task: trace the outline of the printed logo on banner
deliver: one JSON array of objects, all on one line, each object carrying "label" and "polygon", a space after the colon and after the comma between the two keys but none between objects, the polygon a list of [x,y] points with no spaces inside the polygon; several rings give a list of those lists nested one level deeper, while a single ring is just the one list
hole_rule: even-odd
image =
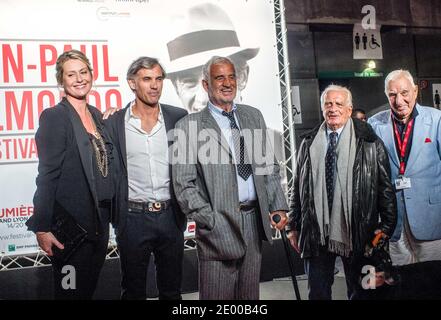
[{"label": "printed logo on banner", "polygon": [[109,8],[105,7],[101,7],[97,9],[97,16],[99,20],[106,21],[112,18],[130,18],[130,12],[126,12],[120,11],[110,10]]},{"label": "printed logo on banner", "polygon": [[8,247],[8,252],[15,252],[16,250],[16,245],[14,244],[9,244]]}]

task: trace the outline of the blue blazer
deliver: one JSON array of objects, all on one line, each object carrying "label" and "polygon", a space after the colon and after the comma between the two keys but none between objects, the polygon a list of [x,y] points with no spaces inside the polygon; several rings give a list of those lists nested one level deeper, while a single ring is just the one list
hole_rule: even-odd
[{"label": "blue blazer", "polygon": [[[396,242],[400,237],[403,225],[403,217],[406,212],[412,234],[417,240],[426,241],[441,239],[441,111],[434,108],[417,105],[418,114],[415,120],[411,151],[408,160],[404,176],[411,179],[411,188],[396,191],[398,207],[398,219],[396,228],[391,240]],[[391,115],[391,111],[387,110],[376,114],[368,120],[378,135],[384,142],[389,154],[392,183],[396,179],[399,173],[399,160],[395,145]]]}]

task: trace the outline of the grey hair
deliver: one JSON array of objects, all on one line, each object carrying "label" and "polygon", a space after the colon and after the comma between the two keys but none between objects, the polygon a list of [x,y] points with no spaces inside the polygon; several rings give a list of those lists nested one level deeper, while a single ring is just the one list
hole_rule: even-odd
[{"label": "grey hair", "polygon": [[325,98],[329,91],[341,91],[346,93],[346,96],[345,105],[353,107],[352,106],[352,95],[350,91],[350,90],[345,87],[338,85],[330,84],[332,85],[327,86],[323,92],[322,93],[320,99],[321,104],[321,108],[323,111],[325,100]]},{"label": "grey hair", "polygon": [[132,79],[136,76],[137,72],[142,69],[152,69],[156,66],[160,67],[162,72],[162,76],[165,78],[166,77],[166,73],[164,69],[161,64],[160,64],[158,59],[150,57],[142,56],[144,57],[140,57],[132,62],[128,69],[127,74],[127,80]]},{"label": "grey hair", "polygon": [[385,92],[386,96],[389,96],[387,91],[389,86],[389,84],[390,82],[395,80],[398,78],[403,77],[410,81],[412,87],[416,87],[415,86],[414,80],[411,74],[408,70],[401,69],[397,69],[389,73],[385,79]]},{"label": "grey hair", "polygon": [[226,64],[230,64],[233,66],[235,73],[236,71],[236,67],[234,63],[230,58],[226,57],[217,56],[213,56],[213,57],[209,59],[205,65],[203,67],[203,78],[205,81],[209,81],[210,77],[210,74],[211,66],[215,64],[219,64],[223,63]]}]

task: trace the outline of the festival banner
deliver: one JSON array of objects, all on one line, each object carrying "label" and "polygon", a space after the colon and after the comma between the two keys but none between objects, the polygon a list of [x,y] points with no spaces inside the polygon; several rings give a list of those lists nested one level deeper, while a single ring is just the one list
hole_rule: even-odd
[{"label": "festival banner", "polygon": [[[160,102],[186,108],[193,113],[206,103],[206,97],[200,87],[201,66],[213,55],[222,55],[231,57],[238,67],[238,101],[260,109],[269,127],[280,134],[282,130],[282,115],[273,2],[257,0],[188,0],[184,1],[174,0],[7,0],[0,2],[0,242],[0,255],[35,253],[38,249],[34,234],[26,229],[25,222],[33,213],[33,197],[38,164],[38,155],[34,137],[38,127],[38,120],[42,111],[58,103],[63,95],[62,89],[57,86],[55,75],[55,63],[58,56],[66,50],[77,49],[85,53],[91,61],[94,77],[94,85],[89,97],[89,103],[104,112],[110,107],[122,108],[135,98],[126,82],[126,74],[129,64],[140,56],[158,57],[168,73]],[[194,232],[194,225],[190,225],[186,233],[188,239]]]}]

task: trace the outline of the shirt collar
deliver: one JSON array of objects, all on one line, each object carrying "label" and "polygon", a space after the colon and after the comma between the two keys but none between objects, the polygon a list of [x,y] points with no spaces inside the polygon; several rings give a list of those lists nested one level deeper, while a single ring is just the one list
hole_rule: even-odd
[{"label": "shirt collar", "polygon": [[[208,107],[210,111],[215,113],[219,115],[222,115],[222,113],[224,110],[216,106],[210,101],[208,103]],[[232,108],[231,112],[236,111],[237,107],[235,103],[233,102]]]},{"label": "shirt collar", "polygon": [[[418,114],[417,105],[419,104],[415,104],[415,105],[410,116],[410,119],[413,119],[417,117],[419,113]],[[397,118],[395,116],[393,111],[391,109],[392,114],[392,118],[395,123],[400,126],[404,127],[406,125],[402,122],[397,120]]]},{"label": "shirt collar", "polygon": [[339,137],[345,126],[342,126],[342,127],[334,131],[327,127],[326,128],[327,136],[331,135],[330,134],[330,133],[335,132],[337,133],[337,137]]},{"label": "shirt collar", "polygon": [[[139,119],[138,117],[133,114],[133,110],[132,110],[135,104],[136,100],[134,100],[131,102],[126,115],[126,119],[127,121],[131,119]],[[162,108],[160,104],[159,105],[159,110],[158,121],[159,123],[163,123],[163,119]]]}]

